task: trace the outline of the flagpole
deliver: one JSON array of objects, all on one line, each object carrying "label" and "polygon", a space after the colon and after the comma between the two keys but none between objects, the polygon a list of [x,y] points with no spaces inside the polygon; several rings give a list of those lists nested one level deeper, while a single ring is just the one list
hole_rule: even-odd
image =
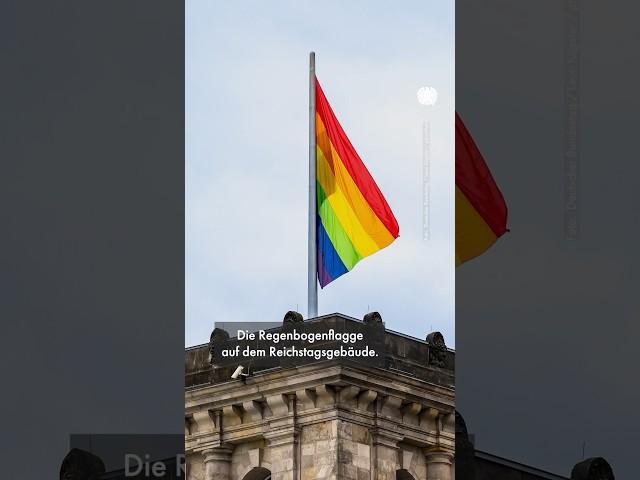
[{"label": "flagpole", "polygon": [[316,231],[317,227],[316,223],[317,211],[316,184],[316,133],[315,116],[316,112],[315,65],[315,53],[310,51],[309,88],[309,209],[308,232],[308,318],[312,318],[317,316],[318,293],[317,290],[317,258]]}]

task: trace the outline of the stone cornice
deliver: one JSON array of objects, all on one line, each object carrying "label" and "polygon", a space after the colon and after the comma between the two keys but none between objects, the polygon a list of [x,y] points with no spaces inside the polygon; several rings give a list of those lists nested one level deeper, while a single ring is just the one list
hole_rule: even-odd
[{"label": "stone cornice", "polygon": [[231,445],[256,440],[295,435],[302,426],[339,419],[364,426],[382,437],[392,437],[424,448],[435,445],[446,451],[454,451],[454,428],[451,420],[454,410],[454,390],[381,369],[325,362],[284,370],[262,372],[245,380],[213,384],[186,392],[186,448],[189,453],[220,445]]},{"label": "stone cornice", "polygon": [[430,402],[437,406],[453,409],[455,393],[453,389],[433,384],[405,375],[379,368],[365,368],[356,364],[351,365],[334,361],[328,361],[300,367],[261,372],[244,380],[237,380],[221,383],[204,385],[185,391],[186,412],[206,406],[213,408],[229,403],[240,403],[276,393],[292,393],[298,390],[314,388],[319,385],[354,386],[363,390],[370,390],[388,395],[396,395],[407,400],[414,398],[416,402]]}]

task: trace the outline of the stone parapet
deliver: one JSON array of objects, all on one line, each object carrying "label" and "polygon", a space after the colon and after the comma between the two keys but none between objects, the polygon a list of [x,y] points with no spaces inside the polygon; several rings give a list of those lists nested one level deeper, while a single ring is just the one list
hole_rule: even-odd
[{"label": "stone parapet", "polygon": [[[374,327],[379,329],[382,336],[385,353],[383,368],[402,374],[412,376],[418,379],[443,386],[454,388],[455,353],[446,347],[442,335],[437,332],[433,332],[426,336],[425,340],[421,340],[386,329],[382,322]],[[231,371],[227,368],[213,369],[211,365],[211,343],[188,348],[185,355],[185,388],[192,388],[211,383],[225,382],[229,378]],[[323,328],[334,328],[339,330],[350,324],[363,324],[363,321],[340,314],[333,314],[306,321],[304,325],[322,324]],[[284,324],[280,330],[291,328],[291,324]],[[224,336],[219,332],[218,338]]]}]

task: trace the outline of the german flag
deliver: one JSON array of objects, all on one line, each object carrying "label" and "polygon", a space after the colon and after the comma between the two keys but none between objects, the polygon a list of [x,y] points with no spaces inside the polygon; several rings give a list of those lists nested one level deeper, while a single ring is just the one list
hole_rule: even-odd
[{"label": "german flag", "polygon": [[479,150],[458,114],[456,112],[455,123],[455,227],[455,243],[456,266],[474,258],[484,252],[496,242],[507,230],[507,207],[501,192],[495,182]]}]

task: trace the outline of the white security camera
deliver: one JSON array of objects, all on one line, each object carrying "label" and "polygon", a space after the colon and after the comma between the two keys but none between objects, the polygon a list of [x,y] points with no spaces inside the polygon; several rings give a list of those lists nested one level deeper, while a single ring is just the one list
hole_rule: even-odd
[{"label": "white security camera", "polygon": [[232,379],[237,379],[241,376],[247,376],[247,374],[243,374],[244,368],[241,364],[240,366],[238,366],[231,376]]}]

